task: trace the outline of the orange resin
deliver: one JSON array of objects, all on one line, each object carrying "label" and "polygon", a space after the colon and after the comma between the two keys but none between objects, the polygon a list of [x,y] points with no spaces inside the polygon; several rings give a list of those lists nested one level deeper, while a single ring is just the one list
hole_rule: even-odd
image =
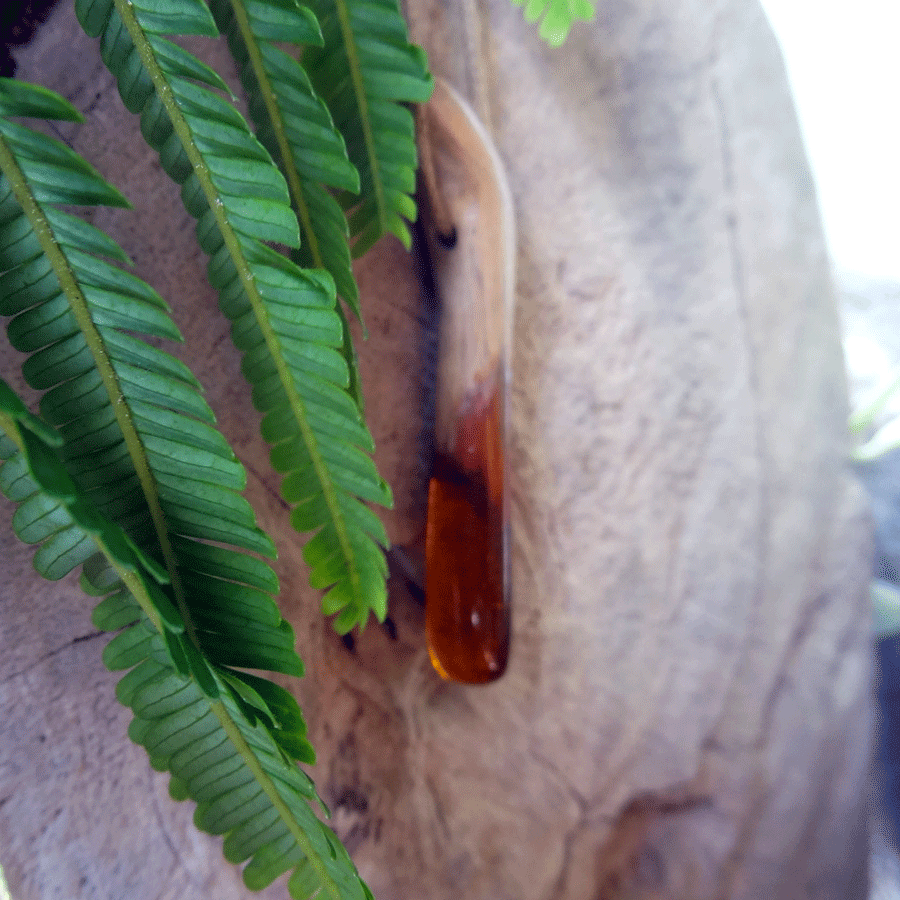
[{"label": "orange resin", "polygon": [[503,426],[500,388],[486,401],[474,402],[459,420],[452,454],[438,453],[430,483],[426,535],[426,623],[429,651],[433,665],[442,677],[462,683],[486,683],[500,677],[506,668],[509,645],[509,596],[505,546],[507,525],[503,501]]}]

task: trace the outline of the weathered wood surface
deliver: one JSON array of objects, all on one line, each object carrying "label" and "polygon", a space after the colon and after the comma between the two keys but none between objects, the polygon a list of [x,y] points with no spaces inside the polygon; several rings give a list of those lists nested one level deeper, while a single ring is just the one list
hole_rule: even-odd
[{"label": "weathered wood surface", "polygon": [[[271,475],[239,368],[175,190],[139,139],[91,42],[81,36],[64,6],[21,57],[21,74],[62,90],[89,116],[86,124],[62,132],[133,200],[136,214],[97,214],[172,305],[223,429],[249,468],[249,497],[279,544],[284,607],[310,671],[298,688],[320,758],[314,772],[340,831],[377,896],[399,900],[595,900],[601,898],[863,898],[867,847],[863,808],[869,741],[868,527],[864,504],[844,462],[846,403],[834,299],[811,185],[777,48],[756,0],[601,0],[597,23],[576,29],[562,51],[549,52],[506,0],[489,0],[483,56],[497,142],[508,168],[519,222],[512,442],[514,643],[508,675],[490,688],[470,689],[441,684],[425,658],[422,613],[399,587],[392,593],[398,638],[372,627],[349,653],[322,623]],[[71,583],[45,585],[30,572],[30,555],[2,531],[3,589],[0,659],[0,858],[16,900],[240,898],[246,896],[237,871],[220,861],[219,843],[193,832],[190,807],[169,802],[164,782],[124,735],[129,714],[117,705],[89,618],[90,603]],[[372,336],[361,360],[381,471],[396,485],[397,509],[386,517],[394,541],[410,541],[421,526],[421,484],[415,472],[416,283],[398,245],[385,241],[358,270]],[[459,15],[437,0],[422,0],[409,13],[438,70],[467,92]]]}]

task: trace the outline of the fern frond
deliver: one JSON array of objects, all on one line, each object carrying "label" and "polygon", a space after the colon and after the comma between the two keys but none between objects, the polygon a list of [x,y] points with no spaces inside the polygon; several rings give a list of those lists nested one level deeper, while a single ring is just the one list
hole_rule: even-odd
[{"label": "fern frond", "polygon": [[[3,119],[0,127],[0,315],[14,316],[7,329],[13,345],[29,356],[22,370],[31,387],[45,392],[41,409],[66,439],[66,463],[71,474],[105,514],[112,514],[144,546],[153,546],[169,572],[179,608],[185,605],[175,543],[216,541],[272,556],[274,544],[256,525],[250,505],[235,492],[244,488],[245,473],[225,441],[211,426],[214,419],[191,372],[175,358],[135,336],[181,339],[159,295],[143,282],[98,256],[97,252],[121,256],[121,251],[99,231],[56,208],[54,204],[125,204],[124,198],[64,144]],[[31,95],[27,85],[0,81],[8,115],[18,112],[14,99]],[[183,492],[185,484],[197,487],[197,494]]]},{"label": "fern frond", "polygon": [[[358,172],[349,160],[342,136],[336,129],[326,106],[315,94],[304,69],[299,62],[276,45],[321,45],[322,38],[318,23],[308,7],[287,1],[267,4],[264,17],[256,4],[238,0],[212,0],[209,5],[220,32],[225,35],[239,70],[257,137],[280,167],[286,178],[292,203],[300,225],[301,243],[290,256],[298,265],[327,270],[334,279],[338,296],[348,304],[358,320],[362,322],[358,288],[352,272],[348,225],[343,212],[328,188],[358,193],[360,186]],[[343,306],[335,307],[342,320],[342,353],[349,367],[351,393],[362,410],[363,400],[357,360]]]},{"label": "fern frond", "polygon": [[424,51],[409,42],[406,25],[395,0],[309,0],[321,27],[324,41],[322,48],[309,47],[301,59],[319,96],[324,100],[346,142],[349,157],[360,173],[361,195],[345,192],[338,198],[348,211],[354,258],[363,255],[384,233],[394,233],[409,250],[411,239],[404,219],[415,220],[416,208],[413,198],[417,160],[412,114],[401,104],[427,101],[433,89],[433,80],[428,71]]},{"label": "fern frond", "polygon": [[515,5],[524,7],[524,18],[531,23],[541,20],[539,32],[541,37],[550,47],[558,47],[562,45],[575,21],[591,21],[595,14],[595,8],[591,0],[511,0]]},{"label": "fern frond", "polygon": [[[212,415],[185,366],[131,334],[178,335],[159,298],[147,285],[93,254],[123,255],[106,235],[53,207],[60,202],[124,204],[124,199],[68,147],[0,117],[0,312],[17,315],[10,330],[29,357],[23,368],[33,387],[48,390],[41,407],[59,426],[58,436],[39,423],[4,385],[0,384],[0,426],[15,440],[1,445],[0,487],[20,504],[13,522],[23,539],[41,544],[34,561],[43,574],[58,578],[84,563],[83,584],[103,599],[94,618],[100,628],[131,626],[109,643],[103,658],[112,668],[136,668],[124,700],[135,710],[134,738],[146,746],[154,764],[173,772],[173,794],[198,801],[197,826],[226,837],[226,856],[247,864],[243,873],[248,886],[261,886],[288,869],[334,898],[362,898],[369,894],[333,834],[318,821],[309,804],[317,799],[311,782],[293,761],[314,759],[299,709],[286,690],[234,667],[303,674],[292,631],[270,596],[278,584],[269,565],[239,549],[271,551],[271,541],[256,526],[249,505],[234,492],[244,481],[244,471],[211,423]],[[5,114],[54,113],[42,92],[16,82],[0,81],[0,108]],[[198,764],[197,745],[212,739],[229,778],[209,782],[209,771],[221,774],[206,754]],[[73,118],[61,99],[55,115]]]},{"label": "fern frond", "polygon": [[[184,623],[175,607],[158,586],[169,582],[166,570],[145,554],[117,524],[105,517],[79,489],[63,465],[59,452],[63,444],[62,436],[30,411],[4,380],[0,380],[0,492],[19,505],[12,522],[17,535],[27,543],[41,545],[34,559],[35,567],[44,576],[55,580],[66,575],[79,565],[102,554],[110,570],[116,573],[112,583],[118,590],[128,590],[141,599],[147,618],[160,633],[167,628],[174,636],[184,633]],[[78,548],[74,553],[66,548]]]},{"label": "fern frond", "polygon": [[[144,555],[119,526],[103,516],[70,478],[57,452],[63,438],[29,412],[4,381],[0,380],[0,480],[2,492],[20,504],[16,517],[30,506],[40,505],[45,511],[36,528],[30,529],[31,543],[42,543],[35,560],[47,546],[63,575],[84,561],[82,584],[90,594],[102,597],[92,617],[97,628],[122,631],[104,649],[104,660],[110,670],[129,670],[116,687],[117,697],[135,713],[128,734],[146,748],[155,768],[171,772],[170,793],[176,801],[191,798],[196,802],[195,824],[211,834],[224,835],[224,856],[235,864],[250,860],[242,872],[248,888],[261,889],[288,870],[294,869],[287,885],[294,900],[326,895],[338,900],[371,900],[371,895],[336,836],[314,816],[310,803],[321,803],[311,781],[292,760],[315,761],[299,706],[286,690],[264,679],[213,664],[184,637],[184,623],[159,586],[167,581],[167,572]],[[61,555],[52,549],[60,533],[92,554],[86,559]]]},{"label": "fern frond", "polygon": [[322,44],[322,36],[315,18],[307,7],[289,2],[267,5],[264,18],[256,13],[256,6],[243,0],[212,0],[210,7],[219,30],[226,36],[247,93],[249,111],[257,129],[256,136],[278,163],[285,177],[301,228],[301,265],[328,270],[334,279],[338,293],[359,316],[359,295],[351,269],[346,219],[325,187],[359,192],[359,174],[348,158],[343,139],[336,129],[326,106],[315,94],[303,67],[274,42],[298,46]]},{"label": "fern frond", "polygon": [[[339,352],[342,334],[332,276],[317,270],[303,270],[260,242],[271,239],[295,247],[300,236],[283,177],[236,110],[197,81],[212,85],[214,73],[188,79],[182,75],[188,55],[182,50],[178,67],[172,65],[173,45],[159,35],[174,32],[175,25],[159,13],[160,0],[77,0],[76,10],[87,33],[101,37],[101,54],[118,81],[126,107],[141,114],[142,133],[159,153],[164,170],[181,186],[185,206],[198,219],[197,234],[202,248],[210,255],[209,277],[232,324],[232,338],[244,355],[242,369],[253,388],[253,402],[263,415],[262,433],[273,446],[272,465],[285,475],[281,493],[292,507],[291,521],[296,530],[316,532],[303,549],[314,588],[329,588],[322,605],[340,633],[365,624],[371,610],[382,620],[386,614],[386,562],[380,547],[389,543],[380,520],[362,501],[391,505],[390,488],[377,474],[370,455],[375,446],[349,391],[348,365]],[[216,31],[208,10],[199,0],[165,0],[163,6],[177,8],[181,33],[210,34]],[[206,73],[206,67],[194,59],[193,69]]]}]

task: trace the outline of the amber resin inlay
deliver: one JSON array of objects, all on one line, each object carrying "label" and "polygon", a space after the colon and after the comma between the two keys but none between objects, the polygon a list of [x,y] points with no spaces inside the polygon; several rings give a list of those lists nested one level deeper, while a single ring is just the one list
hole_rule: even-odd
[{"label": "amber resin inlay", "polygon": [[504,494],[504,427],[508,388],[515,278],[515,231],[512,200],[501,160],[484,125],[463,98],[448,84],[438,77],[431,100],[419,108],[425,194],[424,227],[439,311],[434,430],[435,465],[431,474],[426,539],[425,599],[428,646],[434,667],[443,678],[470,684],[490,682],[501,676],[507,666],[510,638],[510,613],[507,541],[508,520]]},{"label": "amber resin inlay", "polygon": [[503,420],[500,390],[494,390],[489,401],[471,404],[471,409],[460,417],[452,454],[438,453],[430,483],[426,541],[426,620],[429,652],[435,669],[445,678],[464,683],[487,683],[501,676],[506,668],[509,644],[509,600],[504,548],[507,527],[503,507]]}]

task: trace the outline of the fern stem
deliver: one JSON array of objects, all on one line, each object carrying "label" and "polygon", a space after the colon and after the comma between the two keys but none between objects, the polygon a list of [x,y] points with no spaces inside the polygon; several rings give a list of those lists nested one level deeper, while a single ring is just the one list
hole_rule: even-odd
[{"label": "fern stem", "polygon": [[347,58],[347,64],[360,112],[359,119],[362,129],[367,153],[372,171],[372,186],[377,200],[376,205],[382,232],[387,232],[388,226],[385,211],[387,203],[383,190],[382,179],[378,171],[379,161],[372,131],[367,98],[362,80],[361,68],[354,36],[349,17],[349,12],[345,0],[334,0],[338,20],[342,34]]},{"label": "fern stem", "polygon": [[264,66],[260,51],[241,0],[230,0],[230,4],[251,63],[276,139],[281,160],[281,169],[286,178],[302,232],[312,257],[313,267],[324,268],[323,260],[309,210],[302,193],[300,177],[295,164],[285,129],[285,124],[280,107],[275,98],[275,92]]},{"label": "fern stem", "polygon": [[[165,627],[160,616],[146,591],[142,579],[135,574],[116,563],[108,549],[100,538],[92,535],[99,548],[110,563],[116,570],[123,583],[140,606],[143,611],[159,634],[163,634]],[[184,624],[187,631],[188,622]]]},{"label": "fern stem", "polygon": [[[0,134],[0,169],[9,181],[15,196],[32,226],[35,234],[68,300],[70,309],[93,357],[145,497],[172,587],[179,602],[179,606],[183,608],[183,593],[178,576],[175,555],[168,537],[168,530],[160,502],[157,484],[151,470],[143,443],[134,424],[131,411],[104,342],[91,316],[87,302],[65,255],[54,237],[52,228],[34,195],[5,138]],[[189,617],[185,615],[186,609],[181,608],[187,630],[192,640],[197,643]],[[155,625],[159,622],[157,613],[145,610]]]},{"label": "fern stem", "polygon": [[249,745],[229,712],[221,700],[210,701],[210,708],[249,769],[280,815],[306,857],[308,862],[315,870],[319,876],[322,884],[335,900],[341,900],[340,892],[320,860],[319,855],[296,820],[290,808],[281,796],[271,778],[260,763],[254,751]]},{"label": "fern stem", "polygon": [[[199,182],[253,311],[306,446],[332,518],[336,526],[335,530],[348,567],[355,594],[361,591],[361,576],[354,563],[354,556],[336,492],[318,448],[318,443],[306,416],[305,407],[283,355],[279,340],[270,323],[265,304],[257,289],[249,264],[245,257],[237,234],[228,219],[203,157],[195,142],[189,125],[181,111],[152,48],[128,0],[114,0],[114,4],[162,103]],[[179,595],[179,609],[188,620],[187,611]]]}]

